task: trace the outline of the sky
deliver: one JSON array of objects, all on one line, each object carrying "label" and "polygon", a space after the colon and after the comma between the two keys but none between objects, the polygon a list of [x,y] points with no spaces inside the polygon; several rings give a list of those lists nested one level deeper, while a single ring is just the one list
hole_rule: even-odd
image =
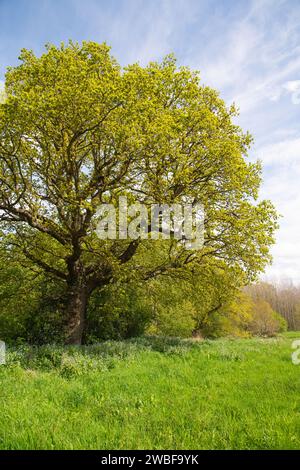
[{"label": "sky", "polygon": [[273,264],[265,271],[267,280],[300,282],[300,48],[300,0],[92,0],[0,0],[0,88],[3,83],[6,66],[17,64],[19,52],[23,48],[33,49],[39,55],[48,41],[55,44],[68,40],[106,42],[112,47],[112,53],[122,65],[139,61],[143,65],[152,60],[158,60],[170,53],[175,53],[180,65],[187,65],[199,71],[203,83],[219,90],[223,99],[229,104],[235,102],[241,111],[237,122],[252,134],[255,140],[249,158],[253,160],[260,159],[263,164],[263,183],[261,191],[261,198],[271,199],[281,216],[276,245],[272,248]]}]

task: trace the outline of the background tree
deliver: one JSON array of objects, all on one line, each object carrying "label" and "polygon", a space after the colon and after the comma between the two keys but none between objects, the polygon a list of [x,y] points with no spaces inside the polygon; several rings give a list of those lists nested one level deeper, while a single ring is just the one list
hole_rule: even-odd
[{"label": "background tree", "polygon": [[207,317],[202,330],[204,335],[214,338],[225,336],[229,336],[246,337],[250,335],[249,329],[249,325],[253,319],[254,303],[251,298],[242,292],[238,292],[233,299],[228,302],[226,302],[217,310]]},{"label": "background tree", "polygon": [[289,330],[299,330],[300,326],[300,308],[299,310],[300,302],[300,290],[299,286],[295,286],[292,282],[261,282],[253,284],[246,287],[245,291],[256,301],[262,300],[268,302],[274,310],[284,317],[287,322]]},{"label": "background tree", "polygon": [[281,315],[274,311],[271,307],[267,302],[262,300],[259,300],[254,303],[252,318],[249,324],[249,329],[252,334],[259,336],[275,336],[276,333],[286,331],[287,327],[287,323]]},{"label": "background tree", "polygon": [[[260,184],[260,164],[246,162],[245,157],[252,139],[231,121],[237,110],[232,105],[228,109],[215,90],[200,85],[199,74],[184,67],[178,68],[173,57],[168,57],[160,63],[151,63],[145,67],[135,64],[122,69],[111,56],[107,45],[85,42],[81,45],[70,42],[67,46],[48,46],[46,51],[39,59],[31,51],[23,50],[20,57],[21,64],[7,71],[5,101],[0,104],[0,206],[7,256],[18,255],[21,262],[35,265],[49,277],[57,278],[65,284],[64,320],[68,343],[81,343],[88,302],[94,290],[133,274],[142,281],[186,270],[199,270],[208,259],[211,266],[223,262],[225,269],[239,268],[248,279],[253,279],[269,260],[269,249],[276,226],[276,212],[269,201],[255,202]],[[101,241],[95,234],[95,214],[100,203],[109,202],[116,204],[120,195],[127,195],[143,204],[160,203],[201,202],[206,209],[204,249],[195,252],[187,251],[182,243],[176,241],[124,240]],[[146,256],[150,249],[153,257]]]}]

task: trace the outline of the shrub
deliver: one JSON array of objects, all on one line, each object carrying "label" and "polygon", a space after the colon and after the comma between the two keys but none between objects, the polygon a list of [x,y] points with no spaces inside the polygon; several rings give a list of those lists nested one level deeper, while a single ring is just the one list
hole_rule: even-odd
[{"label": "shrub", "polygon": [[247,337],[251,335],[264,336],[273,336],[280,332],[286,331],[287,327],[287,323],[283,317],[272,309],[268,302],[260,300],[254,301],[247,294],[240,292],[234,301],[225,305],[208,317],[203,329],[202,333],[206,336],[214,338],[218,337],[227,336]]},{"label": "shrub", "polygon": [[195,320],[196,310],[193,304],[189,301],[184,301],[181,303],[168,306],[158,306],[156,314],[155,320],[148,330],[148,333],[168,336],[189,337],[191,336],[196,324]]},{"label": "shrub", "polygon": [[250,297],[245,294],[240,292],[234,301],[226,304],[208,316],[202,330],[203,335],[208,337],[215,338],[226,336],[231,336],[244,337],[249,336],[248,325],[252,317],[253,303]]},{"label": "shrub", "polygon": [[253,335],[262,336],[274,336],[280,332],[286,331],[287,327],[287,323],[283,317],[279,314],[273,310],[268,302],[261,300],[257,300],[254,304],[252,315],[252,318],[249,324],[249,330]]},{"label": "shrub", "polygon": [[85,334],[85,342],[90,343],[111,339],[118,340],[125,339],[142,335],[149,323],[152,314],[150,304],[147,300],[146,296],[143,296],[137,286],[131,285],[125,287],[121,285],[108,286],[105,290],[95,292],[90,302],[87,321],[87,328]]},{"label": "shrub", "polygon": [[32,278],[26,273],[20,269],[12,268],[7,269],[11,279],[10,284],[4,277],[4,272],[0,278],[0,323],[1,339],[8,343],[20,343],[25,342],[33,344],[42,344],[64,342],[64,336],[63,317],[62,313],[63,309],[64,293],[63,286],[59,282],[43,277],[36,279]]}]

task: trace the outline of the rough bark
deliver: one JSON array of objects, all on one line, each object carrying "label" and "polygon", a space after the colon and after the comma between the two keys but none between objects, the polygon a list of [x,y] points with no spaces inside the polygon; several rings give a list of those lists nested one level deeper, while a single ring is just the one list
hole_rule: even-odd
[{"label": "rough bark", "polygon": [[88,300],[89,294],[88,290],[86,286],[72,286],[69,291],[67,308],[66,309],[66,315],[67,319],[66,328],[66,344],[70,344],[79,345],[82,343],[82,339],[85,326],[86,314]]}]

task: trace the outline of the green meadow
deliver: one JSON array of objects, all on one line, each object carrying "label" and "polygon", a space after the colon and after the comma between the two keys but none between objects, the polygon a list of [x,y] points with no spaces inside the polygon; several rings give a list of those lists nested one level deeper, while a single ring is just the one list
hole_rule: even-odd
[{"label": "green meadow", "polygon": [[147,337],[124,342],[110,342],[84,347],[28,347],[8,348],[7,364],[0,366],[1,393],[0,416],[0,449],[298,449],[300,444],[300,366],[293,365],[291,358],[293,339],[300,338],[300,333],[288,333],[273,339],[227,339],[198,341]]}]

